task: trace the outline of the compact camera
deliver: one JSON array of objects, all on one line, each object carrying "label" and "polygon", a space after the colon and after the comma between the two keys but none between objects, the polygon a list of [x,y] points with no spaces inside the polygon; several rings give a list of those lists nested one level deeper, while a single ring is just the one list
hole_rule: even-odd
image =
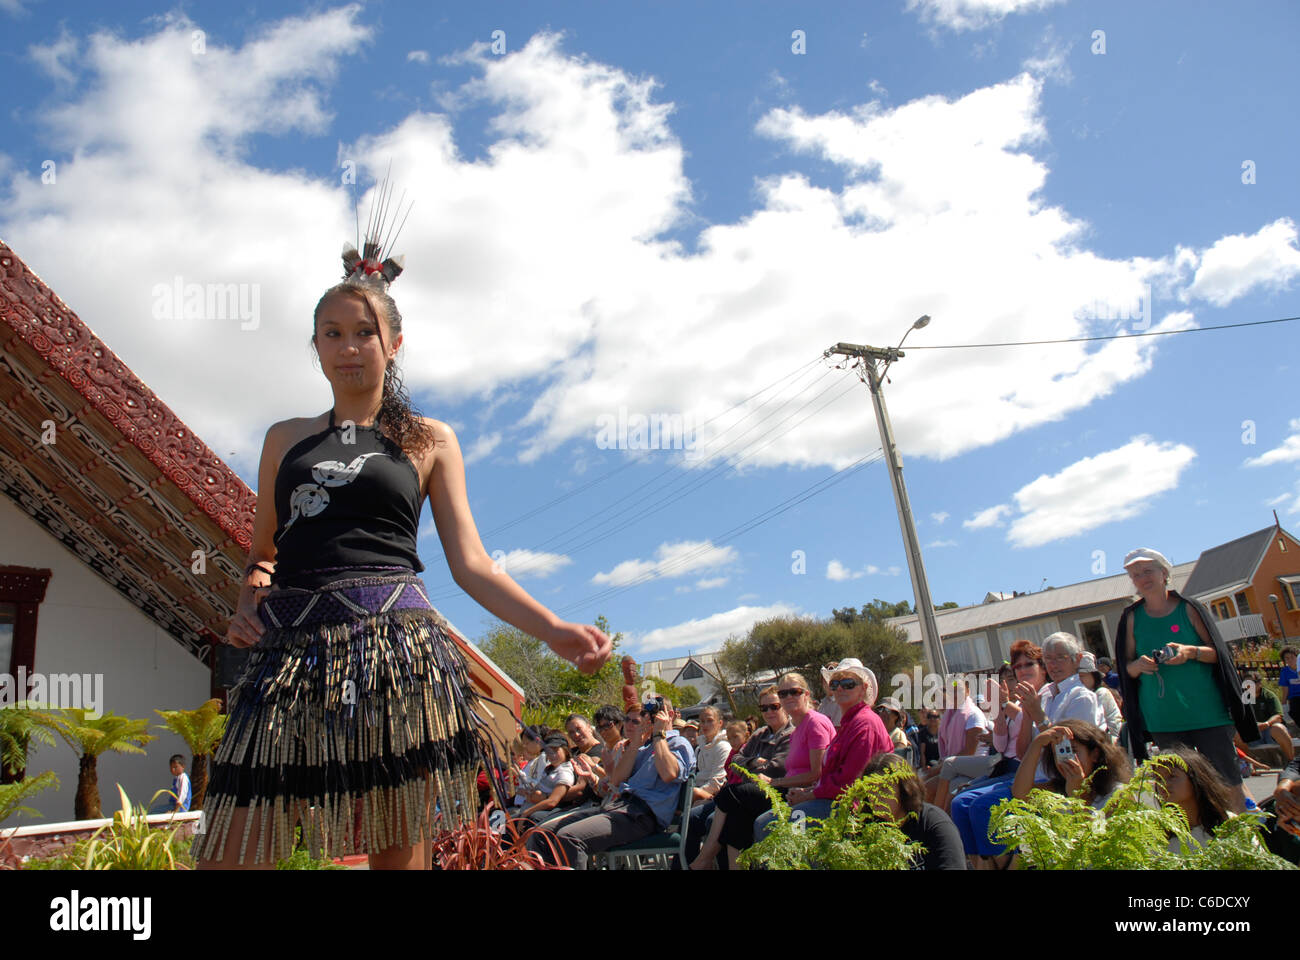
[{"label": "compact camera", "polygon": [[1152,660],[1158,665],[1177,656],[1177,650],[1170,644],[1152,653]]},{"label": "compact camera", "polygon": [[646,700],[642,706],[643,710],[648,716],[652,718],[662,711],[664,707],[664,697],[655,697]]},{"label": "compact camera", "polygon": [[1070,739],[1065,738],[1055,745],[1055,755],[1058,762],[1075,759],[1076,755]]}]

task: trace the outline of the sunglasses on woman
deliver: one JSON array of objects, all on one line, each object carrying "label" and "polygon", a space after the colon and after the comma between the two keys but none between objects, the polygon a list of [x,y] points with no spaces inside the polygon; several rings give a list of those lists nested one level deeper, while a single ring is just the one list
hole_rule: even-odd
[{"label": "sunglasses on woman", "polygon": [[778,696],[783,699],[788,698],[796,698],[807,692],[800,688],[792,688],[786,689],[778,690]]},{"label": "sunglasses on woman", "polygon": [[760,711],[765,713],[778,711],[782,709],[780,704],[768,704],[759,706]]},{"label": "sunglasses on woman", "polygon": [[859,680],[849,678],[837,679],[839,678],[830,680],[829,687],[833,690],[839,688],[850,690],[855,689],[859,684]]}]

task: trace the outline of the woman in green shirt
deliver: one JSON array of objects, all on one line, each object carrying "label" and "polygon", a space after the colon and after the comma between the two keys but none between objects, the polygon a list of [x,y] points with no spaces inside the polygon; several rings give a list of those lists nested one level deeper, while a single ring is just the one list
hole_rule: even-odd
[{"label": "woman in green shirt", "polygon": [[1130,552],[1124,563],[1140,599],[1122,613],[1116,651],[1120,664],[1121,687],[1129,715],[1130,743],[1136,758],[1143,761],[1148,737],[1163,750],[1179,743],[1201,752],[1230,787],[1236,812],[1244,811],[1246,799],[1234,744],[1234,729],[1251,738],[1259,735],[1242,702],[1241,687],[1227,646],[1218,635],[1203,608],[1168,588],[1171,565],[1159,551],[1143,549]]}]

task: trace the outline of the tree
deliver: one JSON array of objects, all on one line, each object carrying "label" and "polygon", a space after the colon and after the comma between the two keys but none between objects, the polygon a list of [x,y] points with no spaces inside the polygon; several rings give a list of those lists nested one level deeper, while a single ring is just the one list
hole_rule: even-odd
[{"label": "tree", "polygon": [[715,665],[722,675],[718,678],[728,686],[741,684],[749,685],[764,671],[755,661],[756,646],[747,639],[733,634],[725,640],[720,651],[714,657]]},{"label": "tree", "polygon": [[142,745],[158,738],[145,732],[148,721],[107,713],[95,718],[89,717],[86,708],[69,708],[54,711],[32,711],[32,720],[62,738],[79,756],[79,774],[74,806],[74,819],[100,819],[102,814],[97,777],[97,758],[105,752],[145,754]]},{"label": "tree", "polygon": [[497,621],[477,643],[486,655],[524,690],[526,698],[533,703],[541,703],[563,692],[566,664],[552,653],[542,641],[502,621]]},{"label": "tree", "polygon": [[832,618],[847,624],[851,624],[859,620],[866,620],[884,624],[887,619],[902,616],[906,616],[915,612],[909,602],[905,600],[894,603],[890,603],[877,598],[862,607],[860,611],[856,610],[852,607],[832,610]]},{"label": "tree", "polygon": [[214,698],[207,701],[197,710],[155,710],[165,721],[160,726],[178,735],[185,741],[192,756],[191,779],[192,797],[190,810],[201,810],[208,782],[207,761],[222,739],[228,716],[220,712],[220,701]]}]

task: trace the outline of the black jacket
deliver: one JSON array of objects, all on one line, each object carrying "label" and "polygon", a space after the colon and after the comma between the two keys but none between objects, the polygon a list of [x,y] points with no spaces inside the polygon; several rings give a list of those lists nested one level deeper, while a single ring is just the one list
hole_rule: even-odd
[{"label": "black jacket", "polygon": [[[1247,743],[1258,738],[1258,729],[1242,699],[1242,688],[1229,647],[1218,631],[1216,620],[1202,604],[1170,589],[1169,595],[1184,602],[1199,614],[1217,654],[1216,682],[1236,728]],[[1139,702],[1137,678],[1130,677],[1127,670],[1129,659],[1127,653],[1129,615],[1145,602],[1139,599],[1125,609],[1120,618],[1115,650],[1130,747],[1137,761],[1147,760],[1146,743],[1148,737]]]}]

